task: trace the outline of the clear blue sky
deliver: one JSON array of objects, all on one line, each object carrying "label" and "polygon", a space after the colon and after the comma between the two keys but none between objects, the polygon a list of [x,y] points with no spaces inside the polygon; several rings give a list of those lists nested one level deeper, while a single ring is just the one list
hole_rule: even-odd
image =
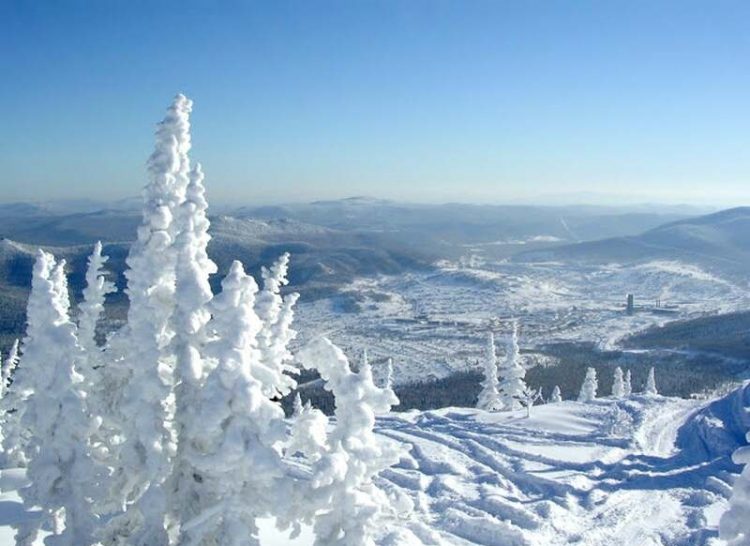
[{"label": "clear blue sky", "polygon": [[592,193],[637,200],[750,204],[750,1],[466,0],[209,2],[8,0],[0,1],[0,188],[2,201],[72,197],[115,198],[136,195],[145,181],[144,163],[151,149],[153,126],[178,90],[194,99],[193,156],[204,164],[210,196],[214,201],[258,203],[363,195],[423,201],[527,201],[539,195]]}]

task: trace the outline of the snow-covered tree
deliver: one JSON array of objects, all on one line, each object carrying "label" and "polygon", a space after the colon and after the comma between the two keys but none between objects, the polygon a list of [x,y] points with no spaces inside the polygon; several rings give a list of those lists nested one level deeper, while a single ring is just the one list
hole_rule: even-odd
[{"label": "snow-covered tree", "polygon": [[555,386],[553,389],[552,393],[549,400],[550,403],[555,403],[562,402],[561,390],[560,390],[559,386]]},{"label": "snow-covered tree", "polygon": [[385,369],[384,374],[383,387],[387,389],[392,389],[393,385],[392,386],[393,380],[393,360],[389,357],[385,363]]},{"label": "snow-covered tree", "polygon": [[625,395],[625,384],[622,370],[618,365],[614,372],[614,377],[612,389],[612,396],[615,398],[623,398]]},{"label": "snow-covered tree", "polygon": [[[83,301],[79,304],[78,325],[78,336],[80,345],[88,355],[97,355],[100,351],[96,339],[96,327],[104,310],[105,297],[116,290],[114,283],[107,280],[103,268],[108,260],[107,256],[102,255],[102,242],[97,242],[88,260],[88,265],[85,277],[86,281],[86,286],[83,291]],[[86,363],[94,369],[101,363],[97,361],[90,361]]]},{"label": "snow-covered tree", "polygon": [[240,262],[235,261],[222,283],[222,292],[215,298],[212,306],[215,312],[213,324],[216,334],[214,353],[218,355],[217,365],[209,374],[201,391],[198,411],[200,425],[191,436],[191,447],[186,453],[197,473],[201,488],[196,523],[182,530],[181,545],[258,545],[256,518],[269,513],[274,506],[284,478],[280,452],[274,447],[285,440],[284,414],[279,404],[271,401],[263,391],[261,383],[252,375],[252,368],[259,364],[261,356],[257,346],[257,337],[263,326],[254,310],[257,285],[254,279],[246,274]]},{"label": "snow-covered tree", "polygon": [[42,518],[32,525],[20,527],[18,538],[20,544],[33,540],[38,524],[54,523],[54,535],[44,541],[50,545],[85,546],[96,543],[94,536],[97,525],[92,499],[98,498],[102,480],[106,477],[105,469],[97,464],[90,455],[88,434],[95,427],[86,407],[83,378],[75,369],[84,357],[76,336],[76,328],[69,318],[69,299],[63,261],[57,263],[50,254],[39,250],[33,271],[32,290],[29,298],[27,319],[28,327],[24,345],[23,365],[19,369],[19,381],[27,392],[20,423],[31,432],[25,450],[28,461],[27,474],[30,484],[19,492],[26,508],[41,507]]},{"label": "snow-covered tree", "polygon": [[590,402],[596,398],[598,385],[596,371],[592,366],[587,369],[586,375],[579,394],[578,399],[579,402]]},{"label": "snow-covered tree", "polygon": [[[741,475],[734,482],[728,510],[722,515],[719,525],[719,537],[729,546],[747,546],[750,542],[750,463],[750,446],[743,446],[736,450],[732,456],[732,460],[739,465],[744,465]],[[745,439],[750,443],[750,432]]]},{"label": "snow-covered tree", "polygon": [[499,388],[501,401],[505,410],[515,410],[520,409],[522,405],[520,400],[526,386],[524,379],[526,371],[521,364],[519,344],[518,343],[518,325],[517,321],[513,321],[511,334],[508,338],[506,345],[506,357],[501,367]]},{"label": "snow-covered tree", "polygon": [[3,391],[2,399],[0,405],[2,412],[2,459],[6,467],[24,467],[27,462],[24,449],[30,435],[20,422],[24,400],[24,390],[22,386],[23,381],[18,381],[15,372],[19,362],[19,342],[16,338],[12,346],[8,357],[3,361],[1,378]]},{"label": "snow-covered tree", "polygon": [[631,370],[626,370],[623,386],[623,397],[627,397],[631,396],[632,392],[632,387]]},{"label": "snow-covered tree", "polygon": [[520,400],[526,410],[527,417],[530,417],[531,409],[537,400],[541,399],[541,391],[532,388],[528,386],[526,386],[520,396]]},{"label": "snow-covered tree", "polygon": [[264,391],[270,398],[280,398],[289,393],[296,385],[296,380],[289,374],[295,374],[296,370],[291,364],[292,356],[288,348],[289,344],[296,336],[296,332],[291,328],[294,312],[294,306],[299,296],[296,292],[281,297],[281,288],[288,284],[289,253],[285,253],[269,268],[262,268],[263,287],[256,299],[256,311],[263,325],[258,337],[258,345],[261,355],[261,363],[253,369],[253,373],[263,386]]},{"label": "snow-covered tree", "polygon": [[164,485],[172,470],[172,459],[177,445],[172,422],[174,403],[172,389],[174,361],[169,349],[173,334],[171,317],[175,306],[176,255],[174,243],[178,231],[174,219],[185,196],[188,183],[189,163],[187,155],[190,148],[189,117],[193,103],[182,95],[178,95],[157,128],[155,149],[148,161],[149,181],[144,191],[143,219],[127,259],[127,293],[130,301],[126,330],[118,338],[118,351],[121,355],[119,381],[110,387],[110,391],[120,395],[112,402],[117,406],[125,442],[119,453],[117,479],[113,484],[113,492],[128,504],[126,513],[111,520],[104,540],[115,544],[126,543],[132,546],[161,546],[168,543],[165,521],[167,497]]},{"label": "snow-covered tree", "polygon": [[482,388],[479,395],[477,403],[477,408],[489,411],[497,411],[501,409],[503,405],[500,399],[498,374],[497,359],[493,333],[489,332],[487,338],[483,359],[484,369],[484,378],[481,384]]},{"label": "snow-covered tree", "polygon": [[211,317],[208,305],[213,296],[209,282],[209,275],[217,272],[217,267],[207,254],[209,221],[206,212],[208,207],[203,182],[204,177],[199,163],[190,173],[184,201],[179,205],[175,219],[178,229],[173,246],[176,254],[175,306],[172,322],[174,333],[172,344],[175,356],[175,429],[177,436],[177,450],[169,493],[171,497],[169,501],[176,522],[188,521],[194,517],[200,509],[199,491],[201,484],[195,478],[196,472],[190,461],[189,452],[192,448],[196,432],[204,426],[197,411],[200,398],[199,394],[206,374],[203,349],[207,339],[206,327]]},{"label": "snow-covered tree", "polygon": [[658,393],[655,380],[655,374],[654,367],[651,367],[649,371],[646,383],[644,390],[644,394],[649,395],[657,395]]},{"label": "snow-covered tree", "polygon": [[373,431],[376,413],[386,412],[399,401],[391,389],[379,389],[374,384],[370,367],[365,365],[356,373],[351,371],[348,360],[342,351],[324,337],[305,346],[297,357],[305,367],[317,369],[336,400],[336,426],[328,438],[329,449],[313,466],[312,491],[306,495],[309,506],[316,513],[314,529],[316,537],[315,546],[374,546],[378,516],[390,506],[389,497],[372,482],[374,476],[399,460],[401,448],[376,437]]},{"label": "snow-covered tree", "polygon": [[292,423],[286,453],[290,455],[301,453],[304,457],[313,462],[317,461],[328,449],[327,434],[328,418],[319,410],[312,407],[309,400],[303,406],[298,392],[294,402],[294,412],[292,418]]}]

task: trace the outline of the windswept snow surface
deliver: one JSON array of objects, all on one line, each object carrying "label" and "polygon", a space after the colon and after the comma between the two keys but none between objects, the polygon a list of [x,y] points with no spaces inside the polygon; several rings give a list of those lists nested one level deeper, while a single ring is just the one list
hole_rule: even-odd
[{"label": "windswept snow surface", "polygon": [[[408,545],[474,545],[489,546],[578,544],[588,546],[721,545],[715,534],[719,517],[726,508],[733,474],[739,470],[728,457],[743,439],[738,417],[745,400],[737,393],[710,403],[662,397],[635,397],[625,400],[599,399],[591,403],[565,402],[535,407],[529,419],[520,412],[490,413],[475,409],[453,408],[423,412],[390,413],[377,419],[377,434],[410,445],[410,456],[380,474],[377,484],[392,494],[398,491],[413,500],[415,510],[383,523],[380,544],[390,545],[387,535],[400,530]],[[33,516],[23,511],[14,490],[24,483],[22,470],[2,471],[0,509],[0,546],[13,545],[11,524]],[[313,537],[308,527],[294,540],[275,530],[271,519],[261,521],[262,546],[312,546]]]}]

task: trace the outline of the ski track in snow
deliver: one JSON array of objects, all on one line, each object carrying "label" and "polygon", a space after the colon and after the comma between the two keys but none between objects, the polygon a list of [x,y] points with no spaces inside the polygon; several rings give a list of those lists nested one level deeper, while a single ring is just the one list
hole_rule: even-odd
[{"label": "ski track in snow", "polygon": [[[387,491],[406,494],[415,504],[413,513],[397,515],[381,526],[386,531],[407,527],[425,545],[492,546],[578,544],[587,546],[716,545],[716,524],[727,503],[728,454],[707,461],[704,454],[678,448],[681,426],[703,408],[703,402],[671,398],[636,396],[629,400],[599,399],[591,403],[566,402],[535,407],[529,419],[521,412],[488,413],[463,407],[421,412],[391,413],[377,418],[377,434],[410,445],[410,457],[380,474],[377,483]],[[4,470],[0,479],[0,546],[13,546],[13,524],[33,516],[22,509],[15,491],[24,481],[23,470]],[[309,528],[295,541],[275,531],[270,520],[261,521],[261,545],[312,546],[313,537]]]}]

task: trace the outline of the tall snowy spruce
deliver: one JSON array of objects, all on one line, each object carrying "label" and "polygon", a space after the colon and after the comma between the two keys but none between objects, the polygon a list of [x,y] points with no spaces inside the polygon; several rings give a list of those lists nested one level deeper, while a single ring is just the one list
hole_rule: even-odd
[{"label": "tall snowy spruce", "polygon": [[16,544],[30,544],[41,526],[51,524],[54,534],[44,542],[50,545],[86,546],[94,543],[98,520],[91,500],[99,496],[99,490],[107,470],[97,464],[90,455],[89,434],[95,427],[86,407],[83,378],[75,369],[83,360],[83,352],[78,344],[75,326],[69,318],[69,299],[63,261],[57,263],[50,254],[39,251],[33,271],[32,288],[28,304],[27,335],[24,341],[23,362],[18,374],[18,382],[25,392],[21,418],[21,425],[33,432],[25,448],[29,485],[19,491],[27,510],[41,507],[41,517],[19,527]]},{"label": "tall snowy spruce", "polygon": [[524,381],[526,371],[521,364],[519,344],[518,343],[518,322],[513,320],[511,333],[506,344],[506,357],[500,371],[500,381],[499,385],[500,397],[504,409],[510,411],[521,409],[523,407],[522,400],[526,385]]},{"label": "tall snowy spruce", "polygon": [[148,161],[149,182],[144,191],[143,218],[127,259],[127,292],[130,302],[126,330],[118,336],[122,355],[119,397],[115,402],[125,440],[118,457],[117,481],[113,482],[113,494],[120,497],[127,512],[111,520],[106,539],[114,544],[129,544],[135,546],[161,546],[169,543],[165,523],[168,499],[164,484],[172,471],[172,460],[177,447],[173,425],[174,399],[173,388],[175,359],[169,348],[174,334],[171,318],[175,308],[176,256],[175,241],[177,229],[174,220],[187,189],[189,164],[186,156],[190,148],[189,121],[192,102],[182,95],[178,95],[157,128],[155,149]]},{"label": "tall snowy spruce", "polygon": [[598,386],[596,371],[593,367],[588,367],[578,398],[578,402],[589,402],[594,400],[597,394]]},{"label": "tall snowy spruce", "polygon": [[501,409],[503,405],[500,399],[498,375],[497,359],[493,333],[489,331],[485,347],[483,362],[484,366],[484,378],[481,385],[482,389],[480,392],[477,403],[477,408],[489,411],[497,411]]},{"label": "tall snowy spruce", "polygon": [[614,372],[614,376],[612,388],[612,396],[617,399],[625,397],[625,384],[622,370],[618,365]]}]

